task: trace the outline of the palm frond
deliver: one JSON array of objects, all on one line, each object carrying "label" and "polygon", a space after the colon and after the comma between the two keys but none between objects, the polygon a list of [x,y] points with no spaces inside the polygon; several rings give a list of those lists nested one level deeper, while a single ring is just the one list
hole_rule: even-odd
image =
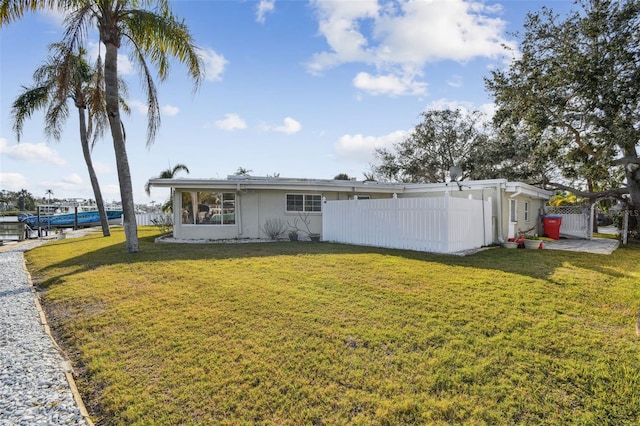
[{"label": "palm frond", "polygon": [[57,102],[48,106],[45,118],[45,134],[55,140],[60,140],[64,123],[68,117],[69,113],[67,102]]},{"label": "palm frond", "polygon": [[142,85],[147,98],[147,117],[148,121],[147,126],[147,148],[151,145],[155,139],[155,136],[161,122],[159,101],[157,95],[157,89],[149,68],[140,50],[135,49],[131,54],[137,59],[134,61],[137,65],[141,72],[141,77],[145,84]]},{"label": "palm frond", "polygon": [[30,118],[33,112],[44,107],[49,101],[49,86],[42,86],[30,88],[22,86],[25,91],[14,100],[12,106],[13,128],[19,141],[21,136],[24,123],[26,119]]},{"label": "palm frond", "polygon": [[144,56],[149,58],[157,69],[159,78],[163,81],[168,74],[170,63],[167,57],[172,56],[187,67],[188,72],[194,81],[195,88],[199,87],[204,75],[204,69],[199,51],[189,30],[184,21],[179,20],[167,10],[163,13],[155,13],[143,10],[130,11],[123,23],[127,28],[127,37],[136,48],[141,50]]}]

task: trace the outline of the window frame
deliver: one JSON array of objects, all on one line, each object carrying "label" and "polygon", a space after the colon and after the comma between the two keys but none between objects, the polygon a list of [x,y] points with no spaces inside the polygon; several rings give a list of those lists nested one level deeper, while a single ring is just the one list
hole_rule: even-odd
[{"label": "window frame", "polygon": [[[218,191],[212,190],[210,191],[180,191],[180,200],[182,215],[180,222],[180,226],[189,226],[193,225],[198,226],[202,225],[221,226],[237,226],[237,200],[238,194],[232,191]],[[196,196],[195,206],[199,207],[200,205],[207,206],[208,210],[205,216],[209,215],[210,218],[216,215],[220,215],[220,222],[202,221],[199,220],[199,216],[204,211],[199,211],[193,212],[193,197]],[[208,197],[201,197],[205,194],[210,195],[220,200],[219,205],[206,203]],[[191,201],[191,205],[185,207],[185,194],[189,194]],[[225,221],[225,215],[233,214],[233,222]],[[212,213],[212,210],[219,210],[219,212]]]},{"label": "window frame", "polygon": [[510,199],[509,208],[509,214],[510,222],[513,223],[517,223],[518,219],[517,204],[517,200],[515,199]]},{"label": "window frame", "polygon": [[529,201],[525,201],[524,204],[524,216],[525,222],[530,222]]},{"label": "window frame", "polygon": [[[285,193],[285,213],[294,214],[302,213],[307,214],[318,214],[322,213],[322,194],[302,193]],[[290,205],[297,205],[300,203],[289,203],[289,196],[294,197],[302,197],[301,210],[297,210],[289,209]],[[318,208],[318,210],[313,210],[314,206]],[[311,206],[311,209],[308,207]]]}]

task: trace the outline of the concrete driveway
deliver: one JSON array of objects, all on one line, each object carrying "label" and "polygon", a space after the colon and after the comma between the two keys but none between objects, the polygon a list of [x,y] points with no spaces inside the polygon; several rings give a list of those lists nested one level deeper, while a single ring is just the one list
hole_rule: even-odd
[{"label": "concrete driveway", "polygon": [[549,242],[544,241],[544,249],[584,252],[599,254],[612,254],[619,246],[619,241],[615,239],[597,238],[591,239],[562,239]]}]

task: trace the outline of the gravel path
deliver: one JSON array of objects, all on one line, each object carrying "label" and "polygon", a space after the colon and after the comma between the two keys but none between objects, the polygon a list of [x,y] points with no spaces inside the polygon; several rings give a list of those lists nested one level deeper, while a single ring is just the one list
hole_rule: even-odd
[{"label": "gravel path", "polygon": [[23,252],[42,244],[43,240],[25,242],[2,248],[0,254],[0,426],[27,425],[88,425],[74,398],[65,374],[66,364],[59,353],[41,321],[27,271],[24,266]]}]

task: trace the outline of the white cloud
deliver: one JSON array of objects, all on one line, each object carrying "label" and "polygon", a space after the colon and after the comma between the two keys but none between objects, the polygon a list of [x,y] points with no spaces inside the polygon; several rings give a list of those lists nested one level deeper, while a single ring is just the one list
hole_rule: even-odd
[{"label": "white cloud", "polygon": [[462,76],[458,75],[453,75],[447,80],[447,84],[452,87],[456,88],[460,88],[463,84],[463,80]]},{"label": "white cloud", "polygon": [[54,165],[59,167],[63,167],[67,165],[67,161],[63,158],[59,156],[57,152],[53,150],[43,143],[36,144],[28,143],[21,143],[13,145],[9,145],[6,139],[0,137],[0,154],[5,155],[13,160],[24,161],[31,163],[45,163]]},{"label": "white cloud", "polygon": [[180,109],[177,107],[167,104],[161,108],[161,112],[166,115],[171,116],[175,116],[179,113]]},{"label": "white cloud", "polygon": [[[131,110],[143,115],[146,115],[148,112],[148,108],[147,103],[136,99],[128,100],[127,103]],[[180,112],[180,108],[167,104],[160,108],[162,114],[169,116],[176,116]]]},{"label": "white cloud", "polygon": [[478,110],[486,115],[487,120],[491,120],[495,114],[496,106],[494,103],[488,103],[477,106],[471,102],[445,99],[440,99],[434,101],[427,105],[426,110],[442,110],[447,109],[454,110],[459,109],[463,114],[467,114],[474,110]]},{"label": "white cloud", "polygon": [[394,144],[399,142],[409,134],[409,131],[399,130],[380,137],[370,136],[365,136],[361,134],[351,135],[343,135],[334,146],[337,156],[345,160],[350,160],[369,163],[373,161],[375,148],[391,148]]},{"label": "white cloud", "polygon": [[148,111],[148,107],[146,103],[138,100],[129,100],[131,101],[127,101],[128,106],[133,110],[136,111],[141,114],[146,115]]},{"label": "white cloud", "polygon": [[513,45],[503,34],[507,23],[500,18],[490,17],[496,14],[496,8],[488,7],[477,1],[450,0],[433,2],[417,1],[404,1],[401,13],[381,16],[376,23],[376,36],[381,42],[378,49],[378,56],[380,60],[405,63],[419,63],[449,60],[464,62],[479,57],[497,58],[504,54],[502,43]]},{"label": "white cloud", "polygon": [[24,189],[28,187],[28,183],[27,178],[23,175],[19,173],[4,172],[0,172],[0,187],[5,190],[14,191],[18,191]]},{"label": "white cloud", "polygon": [[45,18],[55,25],[63,27],[64,21],[68,15],[65,10],[61,9],[52,9],[46,8],[39,11]]},{"label": "white cloud", "polygon": [[[118,73],[120,76],[129,75],[135,75],[136,73],[135,68],[133,64],[127,56],[122,54],[118,53],[117,57],[117,61]],[[103,60],[104,62],[104,55]]]},{"label": "white cloud", "polygon": [[[117,63],[118,71],[119,75],[135,75],[136,73],[134,65],[126,55],[118,53],[117,59]],[[94,64],[100,54],[101,55],[103,64],[104,62],[104,54],[105,50],[104,46],[100,43],[95,41],[89,41],[88,46],[87,53],[90,63]]]},{"label": "white cloud", "polygon": [[476,127],[480,130],[485,125],[491,123],[496,111],[496,105],[493,103],[488,103],[477,106],[471,102],[465,101],[450,100],[444,99],[440,99],[430,103],[426,108],[427,111],[432,110],[443,110],[447,109],[454,110],[460,110],[463,116],[468,115],[475,111],[479,111],[482,115],[476,123]]},{"label": "white cloud", "polygon": [[424,93],[425,84],[417,82],[426,64],[449,60],[463,63],[480,57],[498,59],[505,55],[503,45],[515,47],[514,43],[505,37],[506,22],[498,16],[502,9],[498,6],[487,6],[476,0],[456,0],[438,1],[408,0],[378,4],[378,0],[346,1],[327,1],[313,0],[311,4],[316,10],[320,35],[326,39],[328,50],[314,54],[307,66],[309,73],[319,74],[328,69],[346,63],[361,63],[375,68],[380,76],[374,77],[361,71],[353,82],[360,84],[360,90],[370,89],[371,93],[397,95],[398,93],[420,95]]},{"label": "white cloud", "polygon": [[222,80],[222,75],[224,71],[225,67],[228,63],[224,56],[216,53],[213,49],[205,48],[200,50],[200,56],[203,62],[205,70],[205,79],[209,81],[218,81]]},{"label": "white cloud", "polygon": [[274,12],[275,7],[275,0],[260,0],[256,8],[256,21],[260,23],[264,23],[266,14]]},{"label": "white cloud", "polygon": [[425,94],[427,85],[423,82],[417,82],[408,76],[386,75],[373,76],[365,72],[359,72],[353,80],[354,87],[373,95],[388,95],[392,96],[405,95],[412,95]]},{"label": "white cloud", "polygon": [[108,184],[106,185],[101,185],[101,191],[104,199],[108,200],[111,199],[116,200],[120,200],[120,192],[119,185],[117,184]]},{"label": "white cloud", "polygon": [[62,178],[62,182],[66,184],[75,185],[73,186],[80,185],[81,185],[83,181],[81,177],[81,176],[76,173],[73,173],[69,175]]},{"label": "white cloud", "polygon": [[425,110],[444,110],[446,109],[455,110],[459,109],[462,113],[467,113],[474,109],[474,103],[466,101],[452,100],[441,98],[442,99],[435,100],[428,104]]},{"label": "white cloud", "polygon": [[360,23],[366,19],[373,19],[379,15],[377,0],[347,1],[335,1],[331,2],[315,0],[310,3],[315,7],[318,17],[320,34],[325,37],[331,51],[314,54],[308,66],[309,71],[313,73],[320,73],[326,69],[348,62],[371,62],[375,60],[375,54],[369,50],[368,41],[365,35],[360,32]]},{"label": "white cloud", "polygon": [[215,121],[215,126],[220,129],[228,131],[232,131],[240,129],[244,129],[247,128],[247,124],[239,115],[231,113],[227,113],[229,114],[225,114],[225,118],[220,120]]},{"label": "white cloud", "polygon": [[96,173],[104,174],[108,174],[113,172],[111,166],[103,162],[95,160],[93,160],[93,166]]},{"label": "white cloud", "polygon": [[286,117],[284,120],[284,124],[280,126],[271,127],[270,130],[286,134],[294,134],[300,131],[302,127],[300,123],[294,119],[290,117]]}]

